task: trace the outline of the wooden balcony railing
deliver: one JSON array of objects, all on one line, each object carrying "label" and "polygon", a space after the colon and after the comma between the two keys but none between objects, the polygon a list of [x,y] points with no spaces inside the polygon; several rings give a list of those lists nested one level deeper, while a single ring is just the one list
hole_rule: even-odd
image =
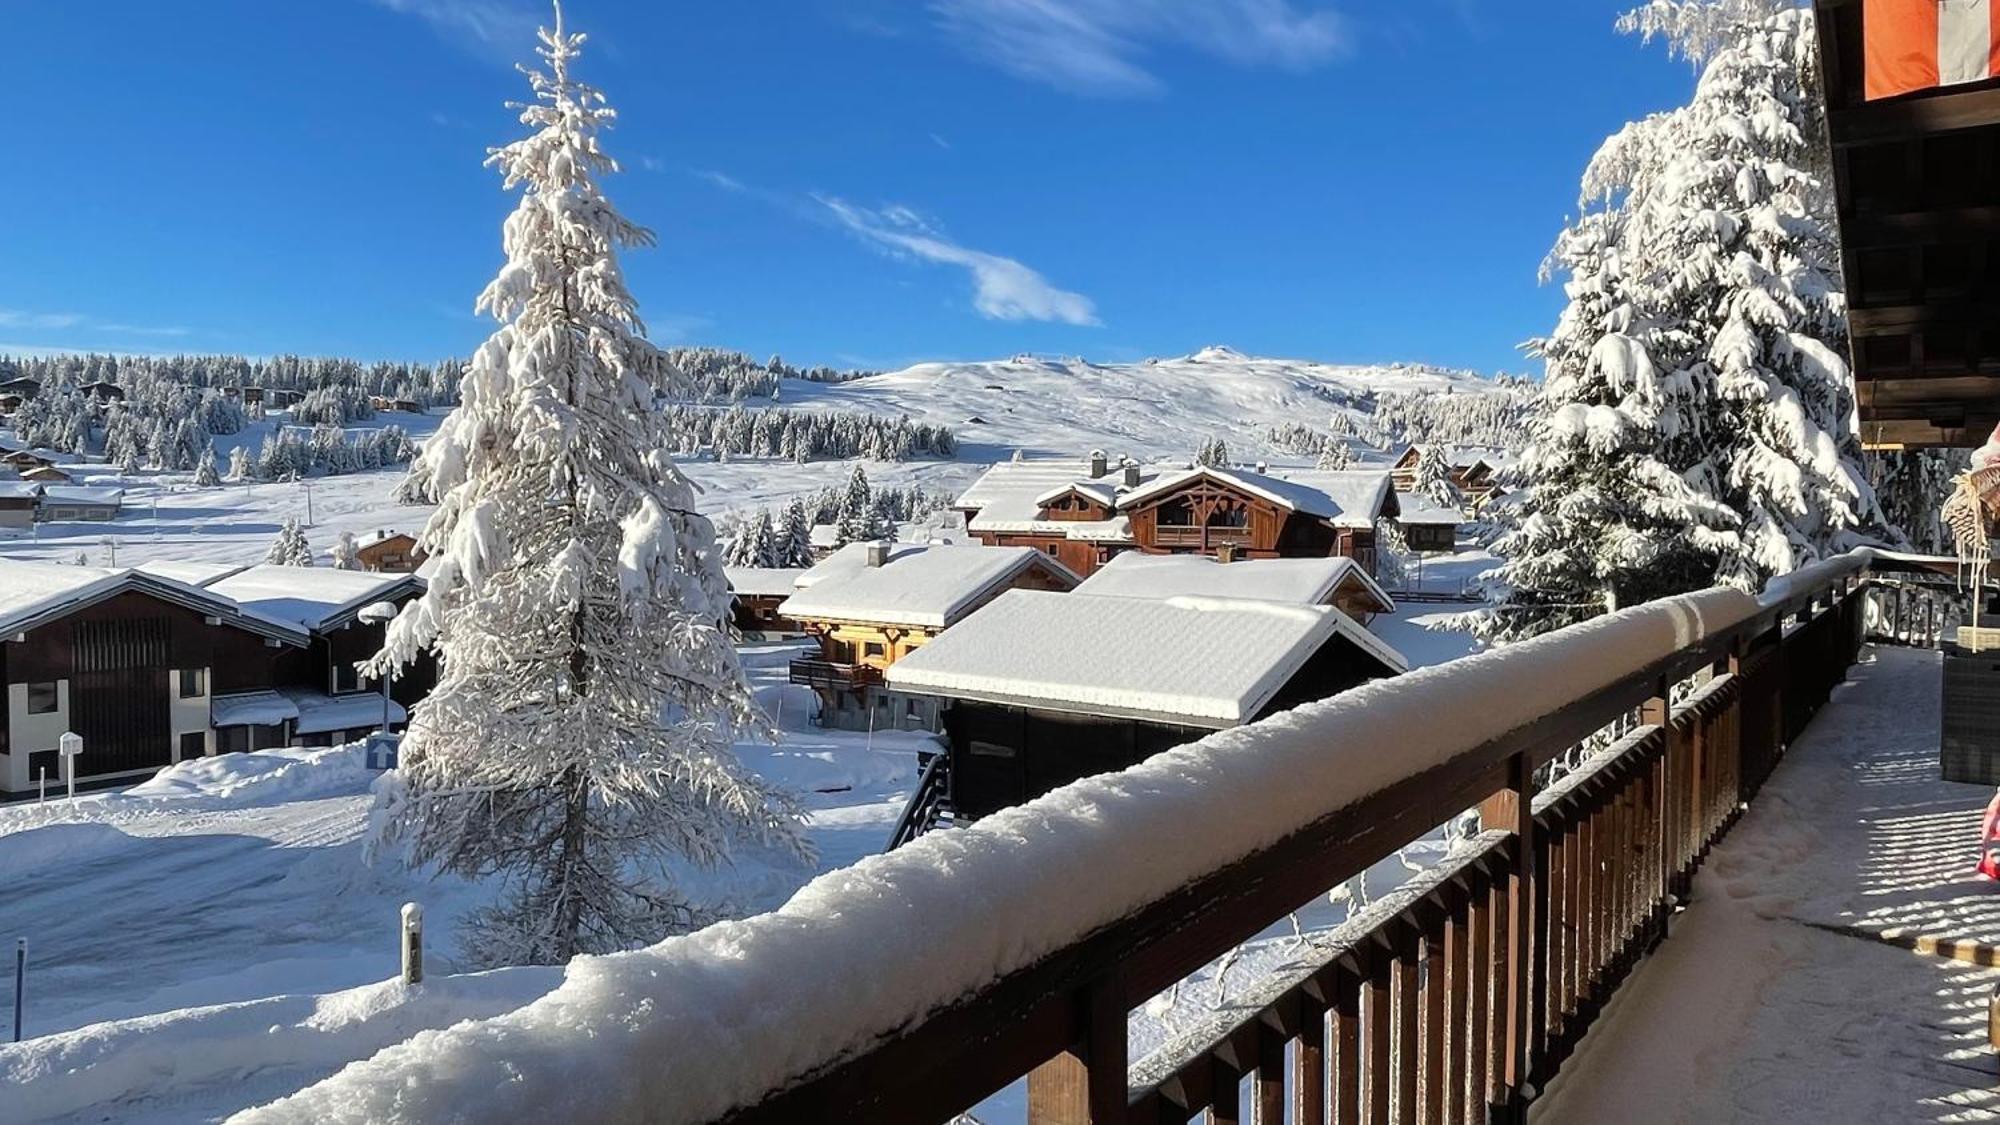
[{"label": "wooden balcony railing", "polygon": [[[1635,962],[1662,940],[1704,857],[1858,656],[1869,555],[1846,556],[1781,580],[1759,600],[1728,590],[1667,599],[1505,649],[1387,680],[1168,752],[1123,772],[1084,780],[959,831],[934,833],[816,880],[779,910],[585,965],[538,1003],[496,1020],[459,1024],[430,1045],[422,1074],[397,1087],[397,1105],[447,1107],[460,1120],[506,1120],[543,1110],[576,1119],[939,1125],[1025,1077],[1032,1125],[1182,1122],[1336,1123],[1520,1121]],[[1130,1012],[1374,864],[1476,808],[1482,829],[1438,865],[1309,946],[1310,955],[1179,1048],[1128,1058]],[[288,1104],[297,1117],[379,1100],[373,1073],[353,1067]]]},{"label": "wooden balcony railing", "polygon": [[798,659],[790,662],[788,667],[790,684],[837,690],[852,690],[883,682],[882,672],[869,664],[833,662],[819,659]]},{"label": "wooden balcony railing", "polygon": [[[1519,1121],[1634,964],[1666,936],[1670,917],[1708,851],[1852,664],[1860,647],[1862,562],[1844,560],[1768,593],[1755,613],[1465,754],[1401,780],[973,994],[943,1004],[926,1018],[723,1117],[729,1122],[942,1122],[1025,1074],[1032,1125],[1129,1122],[1237,1121],[1245,1106],[1256,1123]],[[1268,983],[1250,1009],[1183,1050],[1130,1064],[1126,1025],[1132,1008],[1412,840],[1476,806],[1484,831],[1444,863],[1348,921],[1308,968]],[[1535,780],[1583,739],[1624,724],[1630,732],[1542,791]],[[1255,809],[1216,808],[1216,816],[1257,816]]]}]

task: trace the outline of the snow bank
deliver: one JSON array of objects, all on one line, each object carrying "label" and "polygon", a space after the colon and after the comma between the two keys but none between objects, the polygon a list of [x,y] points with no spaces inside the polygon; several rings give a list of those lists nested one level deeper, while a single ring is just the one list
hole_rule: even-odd
[{"label": "snow bank", "polygon": [[156,1097],[182,1098],[203,1088],[235,1083],[262,1071],[309,1070],[324,1075],[348,1060],[404,1039],[421,1030],[504,1013],[548,991],[560,979],[557,970],[537,966],[442,978],[411,989],[398,979],[322,995],[295,995],[190,1009],[102,1023],[0,1047],[0,1087],[8,1090],[4,1115],[9,1120],[39,1120]]},{"label": "snow bank", "polygon": [[[178,763],[125,792],[127,797],[148,798],[198,797],[230,803],[278,803],[366,791],[376,775],[366,765],[364,744],[354,743],[332,748],[283,748],[199,758]],[[379,697],[367,697],[374,700],[379,716]]]},{"label": "snow bank", "polygon": [[[1757,602],[1738,591],[1716,590],[1645,605],[1543,638],[1391,679],[1160,755],[1130,770],[1086,780],[962,830],[928,835],[909,846],[818,877],[778,910],[629,953],[574,960],[557,989],[516,1012],[416,1036],[293,1096],[232,1118],[240,1123],[559,1120],[705,1122],[875,1040],[1336,809],[1547,713],[1758,611]],[[1215,817],[1215,808],[1256,810],[1256,816]],[[1094,856],[1082,868],[1066,861],[1078,853]]]}]

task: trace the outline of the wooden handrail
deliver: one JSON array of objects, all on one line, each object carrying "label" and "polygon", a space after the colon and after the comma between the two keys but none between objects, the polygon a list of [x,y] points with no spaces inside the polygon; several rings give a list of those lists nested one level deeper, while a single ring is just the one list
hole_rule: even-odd
[{"label": "wooden handrail", "polygon": [[[1459,1099],[1426,1085],[1424,1097],[1450,1101],[1464,1119],[1519,1116],[1619,978],[1665,931],[1665,918],[1712,841],[1852,662],[1859,643],[1859,565],[1845,564],[1802,573],[1767,595],[1756,613],[1474,749],[1380,790],[934,1013],[912,1027],[725,1118],[732,1122],[939,1122],[1034,1071],[1034,1125],[1176,1119],[1225,1099],[1233,1121],[1234,1093],[1217,1076],[1273,1081],[1260,1025],[1282,1032],[1281,1043],[1333,1042],[1332,1118],[1322,1118],[1326,1091],[1297,1092],[1310,1120],[1346,1120],[1343,1082],[1364,1080],[1399,1106],[1415,1077],[1394,1065],[1396,1088],[1381,1086],[1390,1072],[1351,1075],[1341,1008],[1359,994],[1388,996],[1397,1014],[1417,1000],[1407,989],[1434,933],[1445,965],[1477,941],[1494,983],[1489,994],[1465,987],[1438,1002],[1472,1009],[1485,1000],[1491,1021],[1476,1069],[1478,1089]],[[1125,1025],[1130,1009],[1461,811],[1485,804],[1489,816],[1485,849],[1407,910],[1396,913],[1166,1079],[1134,1092],[1129,1084]],[[1708,668],[1719,678],[1670,717],[1529,813],[1535,771],[1579,741],[1634,713],[1667,717],[1665,690]],[[1744,692],[1751,686],[1779,697],[1773,719],[1741,746]],[[1651,865],[1646,872],[1607,859],[1611,847],[1638,849]],[[1576,940],[1546,930],[1551,915],[1584,920]],[[1306,1032],[1300,1012],[1332,1013],[1330,1027]],[[1369,1023],[1371,1037],[1403,1022]],[[1748,658],[1762,661],[1751,674],[1736,674]]]}]

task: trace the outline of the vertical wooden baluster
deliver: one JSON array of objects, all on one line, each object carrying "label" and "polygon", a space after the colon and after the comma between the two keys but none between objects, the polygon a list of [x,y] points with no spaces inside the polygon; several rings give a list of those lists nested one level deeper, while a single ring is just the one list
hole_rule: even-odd
[{"label": "vertical wooden baluster", "polygon": [[1433,1088],[1441,1090],[1443,1098],[1440,1120],[1455,1125],[1465,1119],[1469,1071],[1466,1044],[1469,1036],[1468,1017],[1468,994],[1472,989],[1467,943],[1468,892],[1464,882],[1455,882],[1448,889],[1444,942],[1446,984],[1445,1039],[1445,1062]]},{"label": "vertical wooden baluster", "polygon": [[1243,1073],[1218,1057],[1211,1057],[1210,1064],[1212,1072],[1212,1101],[1205,1117],[1207,1125],[1240,1125],[1240,1104]]},{"label": "vertical wooden baluster", "polygon": [[1445,1017],[1447,992],[1449,985],[1444,944],[1447,921],[1445,908],[1435,900],[1427,900],[1416,905],[1422,924],[1422,965],[1420,1027],[1421,1062],[1419,1119],[1427,1125],[1443,1125],[1443,1096],[1448,1083],[1445,1076],[1447,1026]]},{"label": "vertical wooden baluster", "polygon": [[1366,965],[1365,988],[1363,1011],[1365,1045],[1363,1049],[1366,1107],[1366,1121],[1371,1125],[1390,1125],[1394,1062],[1391,1038],[1390,958],[1371,948]]},{"label": "vertical wooden baluster", "polygon": [[1531,983],[1529,973],[1530,903],[1535,875],[1535,828],[1532,812],[1534,785],[1531,759],[1522,753],[1509,761],[1508,786],[1481,805],[1483,826],[1512,834],[1504,847],[1507,859],[1503,885],[1495,903],[1497,982],[1495,1031],[1493,1037],[1495,1103],[1503,1107],[1502,1117],[1519,1116],[1519,1094],[1527,1082]]},{"label": "vertical wooden baluster", "polygon": [[1490,998],[1494,987],[1495,975],[1492,959],[1492,917],[1491,900],[1495,891],[1490,877],[1483,867],[1474,870],[1470,893],[1468,920],[1469,1010],[1466,1024],[1469,1072],[1466,1125],[1478,1125],[1486,1120],[1491,1068],[1489,1023],[1491,1016]]},{"label": "vertical wooden baluster", "polygon": [[1127,1113],[1128,1082],[1127,1029],[1129,1010],[1120,981],[1106,979],[1092,988],[1085,1005],[1085,1042],[1037,1067],[1028,1076],[1028,1120],[1031,1125],[1102,1125],[1123,1121]]},{"label": "vertical wooden baluster", "polygon": [[1295,1125],[1327,1125],[1327,1071],[1326,1062],[1328,1007],[1318,999],[1308,996],[1301,1000],[1301,1023],[1293,1054],[1294,1082],[1292,1120]]},{"label": "vertical wooden baluster", "polygon": [[1413,1125],[1417,1121],[1420,1063],[1418,988],[1421,961],[1420,932],[1406,918],[1399,918],[1395,926],[1391,983],[1394,1007],[1394,1119],[1400,1125]]},{"label": "vertical wooden baluster", "polygon": [[1257,1033],[1257,1058],[1252,1105],[1254,1125],[1285,1125],[1286,1038],[1278,1029],[1260,1020]]},{"label": "vertical wooden baluster", "polygon": [[1332,997],[1333,1003],[1332,1034],[1334,1050],[1334,1068],[1332,1086],[1333,1119],[1336,1125],[1357,1125],[1361,1120],[1361,1029],[1362,1025],[1361,976],[1358,967],[1343,965],[1334,976]]},{"label": "vertical wooden baluster", "polygon": [[1548,912],[1545,986],[1551,994],[1546,1003],[1545,1015],[1552,1028],[1559,1028],[1565,1021],[1569,1009],[1571,936],[1573,914],[1570,897],[1572,890],[1570,861],[1573,855],[1572,840],[1569,834],[1552,826],[1560,824],[1560,811],[1551,808],[1544,814],[1551,818],[1543,877],[1548,886]]}]

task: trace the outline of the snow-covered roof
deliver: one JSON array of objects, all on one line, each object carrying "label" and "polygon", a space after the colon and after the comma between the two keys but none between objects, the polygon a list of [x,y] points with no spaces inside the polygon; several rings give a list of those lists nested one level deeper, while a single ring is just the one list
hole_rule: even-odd
[{"label": "snow-covered roof", "polygon": [[[797,590],[805,590],[823,581],[866,567],[868,542],[853,542],[840,547],[811,567],[806,569],[793,580]],[[887,543],[890,560],[904,554],[925,548],[926,543]]]},{"label": "snow-covered roof", "polygon": [[310,637],[295,624],[242,607],[233,599],[167,576],[134,568],[116,569],[0,559],[0,635],[13,636],[35,629],[92,604],[135,590],[216,618],[259,635],[302,646]]},{"label": "snow-covered roof", "polygon": [[1302,605],[1328,605],[1342,585],[1358,585],[1374,599],[1381,612],[1393,612],[1394,602],[1353,559],[1345,557],[1257,559],[1223,563],[1204,555],[1149,555],[1130,550],[1115,557],[1079,585],[1076,594],[1161,600],[1182,596],[1200,596],[1274,601]]},{"label": "snow-covered roof", "polygon": [[211,583],[207,589],[234,599],[247,609],[319,632],[343,626],[363,607],[379,600],[392,600],[423,591],[426,583],[415,575],[267,564],[258,564]]},{"label": "snow-covered roof", "polygon": [[1286,470],[1283,475],[1235,468],[1201,467],[1166,474],[1120,496],[1119,507],[1125,510],[1157,500],[1193,483],[1206,482],[1258,497],[1290,511],[1317,517],[1336,527],[1367,528],[1394,506],[1394,492],[1389,472],[1381,469],[1319,470]]},{"label": "snow-covered roof", "polygon": [[1405,526],[1418,525],[1456,525],[1466,522],[1467,518],[1464,512],[1457,508],[1441,505],[1420,493],[1397,491],[1397,498],[1401,513],[1396,520]]},{"label": "snow-covered roof", "polygon": [[397,538],[407,538],[414,539],[413,534],[393,529],[374,529],[354,537],[356,548],[365,548]]},{"label": "snow-covered roof", "polygon": [[[311,734],[379,726],[384,717],[384,697],[374,692],[349,693],[335,696],[307,688],[288,687],[276,689],[295,707],[295,733]],[[391,699],[387,704],[390,723],[400,723],[407,719],[406,709]]]},{"label": "snow-covered roof", "polygon": [[[967,523],[968,532],[1038,532],[1069,535],[1073,538],[1110,538],[1110,528],[1100,525],[1095,531],[1072,535],[1071,521],[1055,521],[1041,518],[1044,505],[1073,489],[1108,506],[1115,505],[1124,480],[1124,468],[1114,460],[1103,477],[1091,477],[1089,460],[1040,459],[1002,462],[990,466],[955,502],[955,507],[976,512]],[[1158,466],[1140,466],[1140,485],[1169,470]]]},{"label": "snow-covered roof", "polygon": [[118,505],[122,503],[125,489],[113,487],[46,485],[43,489],[42,498],[48,502],[66,505]]},{"label": "snow-covered roof", "polygon": [[797,580],[808,571],[802,568],[725,567],[725,575],[731,589],[737,594],[752,596],[789,596],[797,590]]},{"label": "snow-covered roof", "polygon": [[861,564],[817,580],[780,604],[780,612],[795,619],[842,620],[938,628],[951,626],[1006,584],[1030,569],[1040,568],[1068,588],[1078,582],[1075,575],[1046,554],[1027,547],[994,547],[964,544],[895,544],[888,561],[879,567],[866,565],[865,543],[842,549],[862,548]]},{"label": "snow-covered roof", "polygon": [[1511,451],[1497,447],[1481,446],[1458,446],[1451,450],[1448,460],[1451,467],[1461,469],[1469,468],[1482,462],[1494,470],[1510,467],[1517,459],[1517,455]]},{"label": "snow-covered roof", "polygon": [[820,549],[830,549],[836,546],[838,538],[838,528],[836,524],[830,523],[822,523],[813,525],[809,532],[809,542],[812,547]]},{"label": "snow-covered roof", "polygon": [[271,725],[298,717],[298,709],[290,699],[274,690],[257,690],[246,692],[212,696],[211,702],[211,724],[217,728],[242,725]]},{"label": "snow-covered roof", "polygon": [[244,564],[235,564],[166,559],[156,559],[137,564],[137,569],[199,587],[206,587],[221,579],[237,573],[244,569]]},{"label": "snow-covered roof", "polygon": [[0,499],[32,499],[41,494],[44,486],[38,483],[18,480],[0,480]]},{"label": "snow-covered roof", "polygon": [[888,668],[887,681],[894,689],[1047,709],[1136,718],[1219,729],[1250,722],[1312,656],[1338,635],[1396,674],[1408,667],[1399,654],[1338,610],[1326,606],[1291,605],[1266,600],[1190,597],[1155,600],[1013,590]]}]

